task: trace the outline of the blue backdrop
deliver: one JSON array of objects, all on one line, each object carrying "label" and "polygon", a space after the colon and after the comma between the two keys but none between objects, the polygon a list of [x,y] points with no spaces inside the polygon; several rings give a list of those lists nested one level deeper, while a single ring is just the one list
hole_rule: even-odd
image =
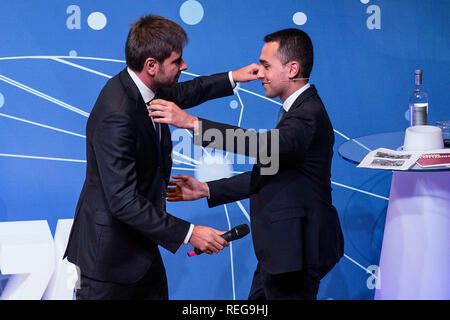
[{"label": "blue backdrop", "polygon": [[[72,218],[85,175],[85,124],[98,94],[108,79],[124,68],[124,45],[130,24],[143,14],[155,13],[176,21],[186,30],[190,40],[183,56],[189,68],[180,81],[191,79],[194,74],[202,75],[231,70],[258,61],[264,35],[283,28],[299,27],[311,36],[315,50],[315,63],[311,76],[325,104],[336,132],[335,154],[332,167],[333,201],[338,211],[345,238],[345,256],[324,279],[318,295],[318,299],[373,299],[373,276],[368,272],[378,265],[391,177],[390,173],[357,168],[339,157],[337,151],[339,145],[349,139],[372,133],[403,130],[407,127],[408,99],[414,85],[414,68],[424,69],[424,84],[430,98],[429,123],[449,117],[450,85],[450,2],[443,0],[319,0],[245,0],[210,1],[206,0],[127,1],[1,0],[0,5],[0,171],[0,221],[47,220],[53,233],[58,219]],[[170,299],[247,299],[256,262],[250,237],[245,237],[217,255],[188,258],[185,253],[192,247],[184,246],[174,255],[161,249],[166,266]],[[266,100],[260,82],[242,84],[233,96],[207,103],[190,110],[196,115],[249,128],[274,128],[279,100]],[[247,222],[248,200],[212,209],[202,200],[197,202],[169,204],[168,211],[195,224],[208,225],[221,230]],[[198,174],[197,164],[174,163],[173,173]],[[232,171],[241,172],[252,168],[247,164],[233,164]]]}]

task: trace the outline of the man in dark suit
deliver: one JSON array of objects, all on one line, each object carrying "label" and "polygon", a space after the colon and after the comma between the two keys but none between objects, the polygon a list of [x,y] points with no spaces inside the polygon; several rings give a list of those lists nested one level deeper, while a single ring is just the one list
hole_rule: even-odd
[{"label": "man in dark suit", "polygon": [[[171,103],[156,101],[149,106],[153,116],[162,116],[155,121],[193,130],[202,145],[255,157],[257,161],[252,171],[224,179],[202,183],[189,176],[181,175],[173,177],[180,180],[169,183],[177,186],[168,190],[168,201],[195,200],[206,196],[210,207],[240,200],[249,197],[252,234],[255,252],[258,262],[249,296],[251,300],[274,299],[316,299],[320,281],[343,256],[343,237],[336,209],[332,204],[331,193],[331,165],[333,153],[334,132],[325,108],[314,86],[308,82],[313,63],[313,47],[309,35],[297,29],[285,29],[266,36],[260,59],[261,66],[258,75],[269,98],[279,97],[283,102],[276,128],[269,132],[244,131],[240,128],[190,116],[180,117],[187,114]],[[213,142],[203,140],[202,135],[209,131],[208,137],[217,137]],[[172,114],[178,114],[179,122],[166,120],[175,118]],[[242,140],[242,133],[247,139]],[[220,141],[227,143],[222,146]]]},{"label": "man in dark suit", "polygon": [[[158,244],[174,254],[181,244],[189,243],[209,254],[216,253],[229,244],[219,235],[223,232],[205,226],[195,226],[166,212],[165,199],[172,163],[171,157],[172,147],[171,136],[168,126],[154,123],[148,115],[146,104],[156,96],[172,101],[185,108],[197,105],[207,100],[233,94],[233,81],[227,73],[198,78],[184,83],[177,83],[180,72],[187,69],[181,54],[187,40],[186,32],[177,24],[160,16],[150,15],[141,18],[133,24],[128,36],[125,49],[127,68],[108,81],[102,90],[90,115],[87,125],[86,153],[87,157],[86,179],[80,196],[65,256],[80,269],[80,288],[77,292],[77,299],[169,299],[165,269],[158,248]],[[249,67],[234,73],[236,80],[245,79],[239,76],[246,72],[249,79],[256,76]]]}]

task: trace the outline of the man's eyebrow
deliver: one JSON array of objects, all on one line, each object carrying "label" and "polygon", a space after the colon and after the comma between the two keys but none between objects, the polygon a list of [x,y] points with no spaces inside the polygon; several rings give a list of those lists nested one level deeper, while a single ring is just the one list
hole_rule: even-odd
[{"label": "man's eyebrow", "polygon": [[266,63],[267,63],[267,61],[262,59],[259,60],[261,64]]}]

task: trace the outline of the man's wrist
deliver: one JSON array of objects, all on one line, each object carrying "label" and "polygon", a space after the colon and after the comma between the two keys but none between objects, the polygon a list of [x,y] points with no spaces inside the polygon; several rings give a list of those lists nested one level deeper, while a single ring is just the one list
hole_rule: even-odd
[{"label": "man's wrist", "polygon": [[229,71],[228,76],[229,76],[229,80],[233,89],[236,87],[236,81],[234,80],[235,78],[233,73],[236,71]]},{"label": "man's wrist", "polygon": [[210,197],[210,192],[208,184],[205,181],[203,184],[203,197],[206,197],[208,200]]},{"label": "man's wrist", "polygon": [[189,243],[190,239],[191,238],[194,227],[194,225],[192,224],[190,224],[190,227],[186,236],[183,242],[184,245],[188,243]]}]

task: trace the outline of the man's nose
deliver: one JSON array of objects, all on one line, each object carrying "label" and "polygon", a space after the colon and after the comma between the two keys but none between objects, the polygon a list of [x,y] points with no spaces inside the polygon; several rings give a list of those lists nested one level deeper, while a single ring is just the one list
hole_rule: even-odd
[{"label": "man's nose", "polygon": [[258,69],[257,78],[259,80],[265,79],[264,78],[263,66],[261,64]]},{"label": "man's nose", "polygon": [[180,67],[181,72],[182,71],[187,70],[188,66],[187,68],[187,65],[183,59]]}]

